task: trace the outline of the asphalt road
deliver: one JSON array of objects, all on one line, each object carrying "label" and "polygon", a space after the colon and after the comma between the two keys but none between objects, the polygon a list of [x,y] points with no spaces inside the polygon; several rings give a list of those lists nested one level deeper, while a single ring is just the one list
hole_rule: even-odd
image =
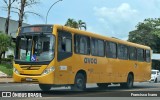
[{"label": "asphalt road", "polygon": [[[37,84],[24,84],[16,83],[0,84],[0,91],[14,91],[14,92],[18,91],[18,93],[21,92],[21,93],[30,92],[36,91],[37,93],[41,93],[41,91],[43,95],[41,96],[48,96],[44,98],[33,98],[36,100],[50,100],[54,98],[54,100],[56,99],[60,100],[64,99],[67,100],[71,100],[71,96],[73,100],[73,97],[79,100],[100,100],[98,99],[104,100],[109,99],[109,98],[113,100],[127,100],[129,99],[134,100],[137,98],[140,100],[151,100],[151,98],[159,100],[160,98],[160,83],[154,83],[144,82],[142,83],[134,83],[134,88],[132,89],[126,89],[122,88],[118,85],[111,85],[106,89],[100,89],[95,85],[97,84],[87,84],[87,90],[84,92],[78,92],[72,91],[71,92],[70,87],[52,88],[50,92],[42,92],[38,86]],[[136,94],[147,94],[145,93],[155,94],[157,93],[159,97],[149,97],[149,99],[143,96],[142,97],[132,96],[131,97],[131,93]],[[29,100],[32,98],[16,98],[19,99],[24,99]],[[85,99],[81,97],[85,97],[87,99]],[[53,98],[48,98],[48,97],[52,97]],[[99,99],[97,98],[100,97]],[[126,96],[128,97],[125,97]],[[113,98],[114,97],[116,98]],[[123,98],[124,97],[126,98]]]}]

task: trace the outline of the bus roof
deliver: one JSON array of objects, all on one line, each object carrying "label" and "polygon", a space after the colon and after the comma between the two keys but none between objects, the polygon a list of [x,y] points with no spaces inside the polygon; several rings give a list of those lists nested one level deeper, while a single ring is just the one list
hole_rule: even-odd
[{"label": "bus roof", "polygon": [[[108,41],[114,42],[127,45],[130,46],[141,48],[148,49],[152,49],[148,46],[147,46],[139,44],[126,41],[111,37],[103,36],[96,33],[87,32],[87,31],[80,30],[73,28],[61,25],[56,24],[53,26],[59,29],[64,30],[75,33],[88,36],[93,37],[98,39],[102,39]],[[36,24],[38,25],[32,25],[26,26],[24,27],[37,26],[49,26],[52,24]]]},{"label": "bus roof", "polygon": [[71,32],[76,33],[83,35],[84,35],[96,38],[101,39],[108,41],[114,42],[127,45],[130,46],[141,48],[148,49],[152,49],[148,46],[143,45],[130,42],[122,40],[115,38],[104,36],[98,34],[85,31],[76,29],[75,28],[71,28],[66,26],[60,25],[53,25],[59,29],[64,30]]}]

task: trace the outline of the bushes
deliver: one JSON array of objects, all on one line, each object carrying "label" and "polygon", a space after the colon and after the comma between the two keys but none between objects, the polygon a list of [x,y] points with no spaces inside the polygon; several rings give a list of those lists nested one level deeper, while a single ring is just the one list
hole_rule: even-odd
[{"label": "bushes", "polygon": [[1,61],[4,62],[12,62],[12,59],[8,58],[2,58]]},{"label": "bushes", "polygon": [[[5,60],[2,58],[2,55],[4,52],[8,51],[9,48],[14,48],[15,46],[15,44],[10,40],[12,40],[11,37],[6,34],[2,33],[0,33],[0,62],[1,64],[1,60],[2,61],[6,61],[6,58]],[[2,60],[1,59],[2,59],[4,60]],[[8,60],[7,59],[7,61],[8,61]]]},{"label": "bushes", "polygon": [[8,55],[7,58],[1,58],[1,62],[4,63],[12,63],[14,56],[12,55]]},{"label": "bushes", "polygon": [[13,67],[12,62],[14,57],[12,56],[14,55],[8,55],[7,58],[3,58],[1,59],[0,70],[1,71],[5,73],[9,76],[12,76],[13,72]]},{"label": "bushes", "polygon": [[9,55],[6,57],[13,60],[14,56],[13,55]]},{"label": "bushes", "polygon": [[12,64],[8,64],[4,63],[6,64],[0,64],[0,71],[4,72],[5,73],[9,76],[12,76],[13,72],[13,68]]}]

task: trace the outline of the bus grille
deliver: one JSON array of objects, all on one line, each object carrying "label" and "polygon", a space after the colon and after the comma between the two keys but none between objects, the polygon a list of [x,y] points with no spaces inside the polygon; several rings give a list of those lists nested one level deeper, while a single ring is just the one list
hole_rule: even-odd
[{"label": "bus grille", "polygon": [[39,70],[41,66],[37,66],[33,65],[35,66],[19,66],[24,70]]},{"label": "bus grille", "polygon": [[31,76],[40,76],[42,74],[21,74],[19,75]]}]

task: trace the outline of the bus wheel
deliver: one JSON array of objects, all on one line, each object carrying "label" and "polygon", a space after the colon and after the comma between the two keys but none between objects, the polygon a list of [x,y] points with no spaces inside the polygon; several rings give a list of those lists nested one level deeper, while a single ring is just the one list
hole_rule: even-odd
[{"label": "bus wheel", "polygon": [[43,91],[49,91],[51,89],[51,85],[45,84],[39,84],[40,89]]},{"label": "bus wheel", "polygon": [[71,90],[76,91],[82,91],[86,89],[86,81],[84,75],[82,73],[78,73],[75,78],[74,84],[72,85],[71,86]]},{"label": "bus wheel", "polygon": [[134,83],[133,75],[129,74],[127,79],[127,83],[123,83],[119,84],[122,86],[120,87],[129,88],[127,89],[133,88],[133,81]]},{"label": "bus wheel", "polygon": [[157,77],[154,82],[155,83],[157,83]]},{"label": "bus wheel", "polygon": [[103,89],[107,88],[109,84],[105,83],[97,83],[97,85],[98,87]]}]

